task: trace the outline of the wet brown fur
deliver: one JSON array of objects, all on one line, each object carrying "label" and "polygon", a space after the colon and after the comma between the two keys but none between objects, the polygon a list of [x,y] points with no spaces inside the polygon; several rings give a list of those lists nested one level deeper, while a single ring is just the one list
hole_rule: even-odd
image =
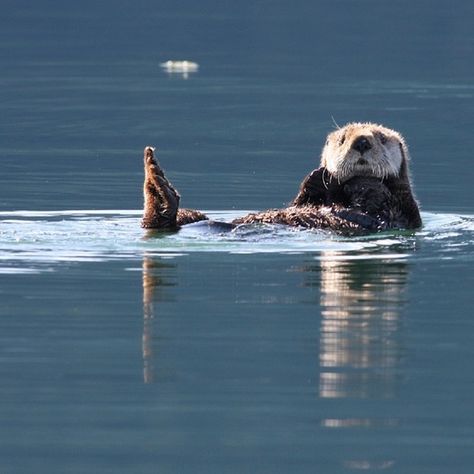
[{"label": "wet brown fur", "polygon": [[345,233],[355,233],[361,230],[360,225],[356,222],[349,221],[344,218],[337,215],[337,207],[320,207],[309,205],[299,207],[293,206],[282,209],[274,209],[256,213],[252,213],[232,221],[233,225],[256,224],[288,225],[295,227],[308,228],[329,229]]}]

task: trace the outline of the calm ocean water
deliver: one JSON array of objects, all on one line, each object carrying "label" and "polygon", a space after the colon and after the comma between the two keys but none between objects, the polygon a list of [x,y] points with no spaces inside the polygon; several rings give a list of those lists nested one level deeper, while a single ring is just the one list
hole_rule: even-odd
[{"label": "calm ocean water", "polygon": [[[471,473],[474,469],[473,271],[474,229],[472,153],[474,16],[471,2],[346,0],[310,2],[185,1],[75,2],[3,0],[0,21],[0,161],[0,380],[0,472],[5,473],[338,473],[386,471],[396,473]],[[246,209],[278,207],[291,200],[302,177],[315,166],[327,132],[351,120],[380,122],[402,132],[410,145],[413,177],[425,225],[418,233],[391,233],[348,239],[311,231],[245,229],[222,236],[190,227],[175,235],[157,236],[140,229],[143,146],[157,145],[162,165],[183,196],[183,205],[207,210],[220,219],[230,219]],[[167,73],[159,65],[170,58],[199,62],[199,71],[188,75]]]}]

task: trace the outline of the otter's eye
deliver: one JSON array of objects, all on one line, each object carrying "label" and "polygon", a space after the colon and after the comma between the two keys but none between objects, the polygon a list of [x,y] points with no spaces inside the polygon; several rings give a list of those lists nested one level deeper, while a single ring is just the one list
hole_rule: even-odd
[{"label": "otter's eye", "polygon": [[384,146],[387,143],[388,139],[386,135],[382,133],[380,133],[379,136],[381,142]]},{"label": "otter's eye", "polygon": [[346,136],[345,138],[345,134],[343,134],[340,139],[339,142],[340,145],[344,144]]}]

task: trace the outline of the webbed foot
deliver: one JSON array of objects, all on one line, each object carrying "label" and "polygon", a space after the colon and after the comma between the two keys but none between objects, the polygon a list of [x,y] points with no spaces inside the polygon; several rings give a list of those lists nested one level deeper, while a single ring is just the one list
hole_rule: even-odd
[{"label": "webbed foot", "polygon": [[177,228],[177,218],[180,196],[176,190],[166,178],[159,164],[154,156],[154,148],[148,145],[144,150],[144,169],[145,173],[144,188],[144,213],[142,221],[142,227],[148,228],[172,230]]}]

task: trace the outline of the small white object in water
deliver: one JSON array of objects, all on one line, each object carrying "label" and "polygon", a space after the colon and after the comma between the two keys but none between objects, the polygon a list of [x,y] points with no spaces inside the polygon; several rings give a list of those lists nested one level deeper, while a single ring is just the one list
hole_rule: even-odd
[{"label": "small white object in water", "polygon": [[165,61],[167,62],[160,63],[160,66],[168,72],[171,73],[183,73],[196,72],[200,66],[195,62],[184,60],[175,61],[171,60]]}]

